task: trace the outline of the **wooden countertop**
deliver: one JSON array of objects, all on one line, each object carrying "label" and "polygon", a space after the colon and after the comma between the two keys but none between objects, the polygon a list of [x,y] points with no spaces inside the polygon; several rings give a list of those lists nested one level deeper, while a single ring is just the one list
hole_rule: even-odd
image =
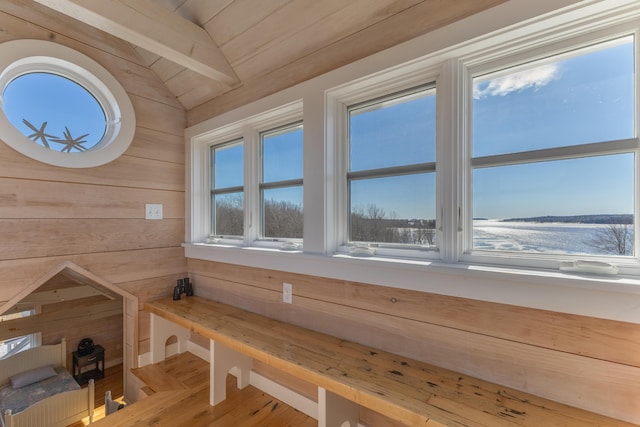
[{"label": "wooden countertop", "polygon": [[171,298],[144,303],[146,310],[271,366],[281,369],[343,397],[408,425],[503,426],[604,426],[633,426],[628,423],[585,411],[411,359],[283,322],[221,303],[197,297],[188,297],[174,302]]}]

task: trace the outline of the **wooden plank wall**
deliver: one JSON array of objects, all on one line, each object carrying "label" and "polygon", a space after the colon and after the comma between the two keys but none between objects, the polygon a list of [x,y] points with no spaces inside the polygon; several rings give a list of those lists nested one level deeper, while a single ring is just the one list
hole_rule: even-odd
[{"label": "wooden plank wall", "polygon": [[[3,0],[0,4],[0,42],[23,38],[49,40],[70,47],[94,59],[112,73],[128,93],[135,110],[137,122],[135,138],[129,149],[118,159],[106,165],[85,169],[66,169],[43,164],[29,158],[0,143],[0,302],[6,302],[62,262],[68,260],[139,297],[140,304],[157,293],[169,292],[173,283],[186,272],[186,264],[181,246],[184,232],[184,146],[183,133],[186,121],[186,112],[153,72],[144,66],[131,45],[28,0]],[[144,220],[144,203],[163,203],[164,219],[160,221]],[[109,355],[118,351],[115,347],[106,349]]]},{"label": "wooden plank wall", "polygon": [[208,119],[370,55],[504,2],[506,0],[420,0],[363,2],[325,1],[313,3],[272,0],[258,10],[252,10],[251,3],[235,2],[217,13],[204,26],[225,55],[243,83],[230,90],[220,88],[217,95],[214,87],[211,93],[214,98],[205,102],[199,99],[197,105],[186,96],[181,97],[188,109],[188,126],[194,125]]},{"label": "wooden plank wall", "polygon": [[[196,294],[346,339],[363,343],[574,406],[640,424],[640,325],[399,289],[290,273],[189,259],[189,273],[194,281]],[[282,304],[282,285],[285,281],[293,284],[293,305]],[[266,372],[267,377],[286,378],[280,373]],[[309,389],[293,384],[307,396]],[[375,414],[363,413],[363,422]]]},{"label": "wooden plank wall", "polygon": [[80,340],[86,337],[92,338],[96,344],[102,345],[105,349],[105,362],[107,366],[112,366],[123,362],[123,302],[121,297],[113,300],[102,297],[92,297],[52,304],[43,305],[42,312],[31,316],[0,322],[0,340],[41,332],[41,341],[43,345],[56,344],[64,337],[67,343],[67,367],[71,367],[71,353],[75,351]]}]

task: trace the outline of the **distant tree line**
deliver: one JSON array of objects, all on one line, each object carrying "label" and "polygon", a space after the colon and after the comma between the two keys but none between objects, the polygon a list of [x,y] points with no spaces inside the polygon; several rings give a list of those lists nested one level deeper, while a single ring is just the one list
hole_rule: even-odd
[{"label": "distant tree line", "polygon": [[350,240],[356,242],[396,243],[398,244],[421,245],[427,245],[431,246],[435,244],[435,219],[395,219],[393,213],[389,219],[383,208],[381,208],[374,204],[370,204],[365,208],[361,206],[353,207],[351,212],[350,221]]},{"label": "distant tree line", "polygon": [[551,223],[571,223],[594,224],[633,224],[634,221],[633,214],[592,214],[588,215],[551,216],[543,216],[520,218],[516,218],[504,219],[505,222],[528,222]]},{"label": "distant tree line", "polygon": [[244,199],[242,194],[233,194],[231,195],[225,195],[215,200],[215,234],[227,236],[243,236],[244,232]]},{"label": "distant tree line", "polygon": [[[303,238],[303,215],[302,206],[286,201],[278,201],[270,199],[265,201],[264,208],[264,224],[263,231],[264,237],[271,238]],[[244,202],[242,194],[234,194],[216,199],[215,214],[215,227],[217,235],[234,236],[242,236],[244,233]]]},{"label": "distant tree line", "polygon": [[[350,217],[350,240],[357,242],[391,243],[415,245],[427,245],[431,246],[435,244],[435,219],[401,219],[389,218],[383,209],[375,205],[369,205],[365,208],[359,207],[353,208]],[[264,208],[264,224],[263,231],[264,237],[283,238],[303,238],[303,211],[300,205],[285,201],[278,201],[270,199],[265,201]],[[234,236],[242,236],[244,232],[244,202],[242,194],[234,194],[216,199],[215,214],[215,227],[217,235]]]}]

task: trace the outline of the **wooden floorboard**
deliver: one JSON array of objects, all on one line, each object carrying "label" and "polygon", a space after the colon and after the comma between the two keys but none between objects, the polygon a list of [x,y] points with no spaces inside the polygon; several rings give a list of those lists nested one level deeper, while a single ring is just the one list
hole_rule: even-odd
[{"label": "wooden floorboard", "polygon": [[190,353],[185,353],[168,358],[162,362],[133,370],[133,373],[143,380],[156,393],[106,417],[94,422],[95,427],[122,427],[147,425],[181,427],[266,427],[270,426],[285,427],[317,427],[317,421],[252,386],[240,390],[236,388],[235,378],[229,375],[227,379],[227,399],[214,407],[209,405],[209,363]]},{"label": "wooden floorboard", "polygon": [[[123,365],[119,364],[105,369],[105,379],[100,379],[95,381],[95,406],[94,421],[103,418],[105,414],[104,403],[104,398],[106,391],[111,391],[113,399],[118,401],[123,402]],[[86,419],[70,425],[69,427],[83,427],[89,424],[89,420]]]}]

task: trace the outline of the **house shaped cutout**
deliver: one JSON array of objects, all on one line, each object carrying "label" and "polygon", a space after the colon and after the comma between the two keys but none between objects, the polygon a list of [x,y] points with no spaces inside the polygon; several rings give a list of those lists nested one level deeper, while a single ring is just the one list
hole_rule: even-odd
[{"label": "house shaped cutout", "polygon": [[[138,320],[137,297],[74,263],[68,260],[57,265],[1,306],[0,311],[2,315],[37,309],[42,318],[39,322],[47,332],[49,339],[43,338],[43,343],[53,343],[64,337],[73,350],[76,341],[86,335],[91,335],[91,328],[99,329],[110,328],[115,331],[110,334],[122,337],[114,346],[118,353],[122,350],[124,365],[134,368],[133,351],[137,351],[137,333],[131,334],[125,331],[137,331]],[[25,333],[32,333],[40,330],[30,325],[29,320],[25,320]],[[63,317],[57,313],[66,313]]]}]

